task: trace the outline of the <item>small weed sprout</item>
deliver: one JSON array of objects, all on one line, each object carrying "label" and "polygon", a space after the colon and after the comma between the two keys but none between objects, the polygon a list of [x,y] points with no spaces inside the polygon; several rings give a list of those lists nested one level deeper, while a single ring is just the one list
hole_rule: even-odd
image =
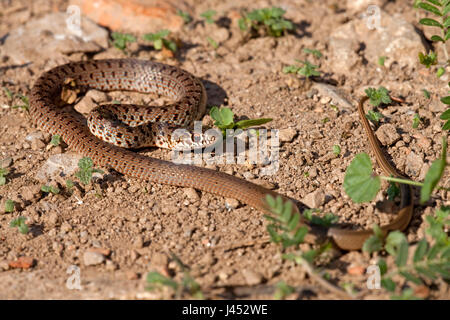
[{"label": "small weed sprout", "polygon": [[152,43],[155,50],[161,50],[164,48],[163,47],[173,52],[173,53],[177,51],[177,47],[176,43],[168,38],[171,32],[170,31],[165,29],[155,33],[148,33],[144,35],[143,34],[143,39]]},{"label": "small weed sprout", "polygon": [[160,289],[165,287],[170,288],[175,292],[175,298],[180,299],[184,293],[188,293],[192,298],[203,300],[204,296],[200,286],[190,274],[189,268],[187,268],[175,254],[171,253],[172,258],[180,268],[183,273],[183,276],[180,283],[157,272],[153,271],[148,273],[146,279],[148,285],[146,289],[151,291]]},{"label": "small weed sprout", "polygon": [[12,213],[14,210],[15,204],[13,200],[9,199],[5,201],[5,212],[10,213]]},{"label": "small weed sprout", "polygon": [[9,170],[5,168],[0,168],[0,186],[5,185],[7,181],[6,177],[9,173]]},{"label": "small weed sprout", "polygon": [[257,33],[263,30],[268,35],[274,37],[280,37],[288,31],[294,29],[294,26],[291,21],[284,19],[283,16],[286,12],[286,11],[278,7],[269,8],[257,9],[252,11],[248,13],[243,13],[242,18],[238,20],[238,25],[242,31],[248,31],[252,32]]},{"label": "small weed sprout", "polygon": [[50,144],[54,146],[58,146],[61,142],[61,136],[56,134],[57,135],[53,135],[51,139]]},{"label": "small weed sprout", "polygon": [[60,189],[54,186],[43,185],[41,188],[41,191],[46,193],[59,194],[60,190]]},{"label": "small weed sprout", "polygon": [[9,225],[11,228],[15,228],[17,227],[20,233],[23,234],[27,234],[29,230],[28,225],[25,223],[26,219],[26,218],[21,216],[17,218],[12,220]]},{"label": "small weed sprout", "polygon": [[84,185],[87,185],[91,183],[93,173],[103,173],[103,171],[99,169],[94,169],[93,166],[93,160],[88,157],[82,157],[84,158],[80,159],[78,164],[79,170],[75,175]]},{"label": "small weed sprout", "polygon": [[177,15],[181,17],[183,20],[185,24],[187,24],[191,22],[192,21],[192,17],[186,12],[183,11],[179,9],[177,11]]},{"label": "small weed sprout", "polygon": [[114,47],[120,50],[125,53],[127,53],[126,50],[129,43],[131,43],[136,42],[136,38],[133,35],[124,33],[114,32],[111,35],[112,39],[113,39],[112,43]]},{"label": "small weed sprout", "polygon": [[412,127],[413,129],[417,129],[418,128],[421,121],[421,119],[418,113],[415,113],[413,118]]},{"label": "small weed sprout", "polygon": [[336,157],[340,155],[341,151],[341,147],[338,145],[333,145],[332,149],[333,153]]},{"label": "small weed sprout", "polygon": [[211,24],[215,23],[214,16],[218,13],[214,10],[208,10],[204,12],[199,15],[203,18],[204,18],[205,22],[209,24]]}]

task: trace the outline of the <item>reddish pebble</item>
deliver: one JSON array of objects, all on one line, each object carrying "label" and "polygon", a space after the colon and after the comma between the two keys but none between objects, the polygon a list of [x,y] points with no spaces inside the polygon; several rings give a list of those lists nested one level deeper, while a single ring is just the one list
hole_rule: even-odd
[{"label": "reddish pebble", "polygon": [[29,257],[21,257],[17,259],[17,260],[9,262],[9,267],[11,268],[15,268],[28,269],[34,266],[35,262],[35,261],[33,258]]}]

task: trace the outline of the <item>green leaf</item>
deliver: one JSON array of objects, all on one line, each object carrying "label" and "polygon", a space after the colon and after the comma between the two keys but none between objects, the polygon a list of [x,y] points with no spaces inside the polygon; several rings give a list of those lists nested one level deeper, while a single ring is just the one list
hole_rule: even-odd
[{"label": "green leaf", "polygon": [[175,52],[177,51],[177,46],[175,42],[173,41],[168,40],[166,39],[162,39],[163,41],[164,46],[170,50],[170,51]]},{"label": "green leaf", "polygon": [[382,276],[387,273],[387,264],[385,260],[380,258],[378,262],[378,266],[380,270],[380,275]]},{"label": "green leaf", "polygon": [[443,38],[437,35],[432,35],[430,39],[433,41],[437,42],[442,41],[440,42],[445,42]]},{"label": "green leaf", "polygon": [[[164,276],[157,272],[149,272],[146,279],[148,283],[152,285],[157,284],[170,287],[175,290],[176,290],[179,286],[177,282],[169,278]],[[152,287],[151,285],[150,289],[154,289],[153,285]]]},{"label": "green leaf", "polygon": [[333,153],[335,156],[339,156],[339,155],[341,152],[341,147],[338,145],[333,145],[332,149]]},{"label": "green leaf", "polygon": [[412,273],[404,271],[400,271],[399,274],[400,274],[406,279],[409,281],[410,281],[417,285],[421,285],[422,283],[421,279],[413,275]]},{"label": "green leaf", "polygon": [[233,119],[234,115],[230,108],[222,108],[212,107],[210,113],[211,118],[217,122],[214,124],[220,128],[225,127],[233,123]]},{"label": "green leaf", "polygon": [[[405,236],[402,232],[398,231],[392,231],[394,232],[390,232],[386,239],[385,250],[391,255],[395,257],[398,255],[400,250],[404,250],[404,248],[401,248],[402,244],[403,243],[407,243],[406,237]],[[402,256],[399,262],[401,262],[405,258],[403,257]]]},{"label": "green leaf", "polygon": [[448,29],[444,37],[444,40],[447,41],[450,37],[450,29]]},{"label": "green leaf", "polygon": [[443,16],[447,15],[450,11],[450,3],[449,3],[447,4],[446,4],[442,12]]},{"label": "green leaf", "polygon": [[91,158],[87,157],[83,157],[83,158],[79,160],[78,165],[79,168],[83,170],[89,169],[93,167],[93,162]]},{"label": "green leaf", "polygon": [[427,54],[426,55],[421,52],[420,51],[418,55],[420,63],[426,67],[426,68],[430,68],[432,65],[436,65],[437,63],[437,55],[435,52],[431,51]]},{"label": "green leaf", "polygon": [[445,120],[449,120],[450,118],[450,109],[447,109],[440,117],[440,119]]},{"label": "green leaf", "polygon": [[398,267],[402,267],[405,266],[408,258],[408,253],[409,245],[407,241],[406,240],[401,242],[398,248],[397,254],[395,262]]},{"label": "green leaf", "polygon": [[381,239],[375,235],[373,235],[367,239],[364,243],[362,249],[363,252],[369,252],[367,253],[377,252],[381,250],[382,248],[382,244],[383,244]]},{"label": "green leaf", "polygon": [[433,162],[426,174],[423,186],[421,189],[420,198],[420,203],[423,204],[428,201],[433,191],[437,185],[443,174],[446,166],[447,146],[447,141],[446,137],[443,137],[442,142],[442,150],[441,157]]},{"label": "green leaf", "polygon": [[445,68],[441,67],[439,67],[436,73],[436,74],[438,78],[442,76],[445,72]]},{"label": "green leaf", "polygon": [[14,208],[14,201],[13,201],[9,199],[7,201],[6,199],[5,206],[5,212],[9,213],[13,212]]},{"label": "green leaf", "polygon": [[56,134],[57,135],[53,135],[50,143],[54,146],[58,146],[60,144],[61,140],[61,136]]},{"label": "green leaf", "polygon": [[372,165],[369,156],[365,153],[357,154],[347,169],[344,181],[344,189],[353,201],[358,203],[370,201],[376,196],[380,188],[380,177],[371,175],[373,174]]},{"label": "green leaf", "polygon": [[423,93],[425,98],[430,99],[430,92],[425,89],[422,89]]},{"label": "green leaf", "polygon": [[385,288],[387,290],[394,293],[396,285],[394,281],[393,281],[389,278],[383,278],[385,279],[381,279],[381,286]]},{"label": "green leaf", "polygon": [[437,21],[433,19],[429,18],[424,18],[419,21],[420,24],[428,26],[433,26],[438,27],[442,29],[443,28],[442,24],[441,24]]},{"label": "green leaf", "polygon": [[304,52],[307,54],[311,54],[315,56],[316,58],[320,58],[322,57],[322,53],[318,50],[314,49],[304,48],[303,51]]},{"label": "green leaf", "polygon": [[153,41],[153,45],[156,50],[161,50],[163,46],[163,42],[162,39],[157,39]]},{"label": "green leaf", "polygon": [[380,87],[377,89],[371,88],[367,88],[365,91],[366,95],[370,98],[370,102],[373,106],[377,106],[381,104],[381,103],[388,104],[392,102],[392,101],[389,95],[389,91],[385,88],[384,87]]},{"label": "green leaf", "polygon": [[257,126],[262,125],[269,122],[273,120],[272,118],[259,118],[261,119],[257,119],[243,120],[239,121],[235,124],[236,128],[245,129],[253,126]]},{"label": "green leaf", "polygon": [[396,183],[390,181],[388,189],[387,188],[388,199],[392,201],[400,194],[400,189],[397,185]]},{"label": "green leaf", "polygon": [[412,128],[417,129],[419,125],[421,120],[419,114],[415,113],[413,119],[413,121]]},{"label": "green leaf", "polygon": [[[418,4],[419,7],[423,9],[432,13],[433,13],[438,16],[442,16],[442,15],[439,9],[434,6],[427,3],[422,2]],[[421,21],[424,20],[423,18]]]},{"label": "green leaf", "polygon": [[428,241],[427,243],[426,239],[422,239],[422,240],[418,242],[417,247],[414,254],[413,260],[415,263],[420,261],[424,258],[426,253],[428,250]]},{"label": "green leaf", "polygon": [[439,7],[443,6],[442,5],[440,1],[438,0],[426,0],[429,2]]},{"label": "green leaf", "polygon": [[415,270],[421,275],[431,279],[434,280],[437,278],[434,272],[426,268],[421,267],[417,266],[416,265]]},{"label": "green leaf", "polygon": [[183,10],[177,9],[177,15],[181,17],[182,17],[182,18],[186,24],[192,21],[192,17],[187,13],[182,11]]},{"label": "green leaf", "polygon": [[24,223],[22,225],[21,223],[18,227],[19,232],[22,234],[27,234],[29,230],[28,225]]},{"label": "green leaf", "polygon": [[443,24],[445,28],[448,28],[450,25],[450,16],[446,18]]},{"label": "green leaf", "polygon": [[446,122],[442,128],[442,130],[450,130],[450,120]]}]

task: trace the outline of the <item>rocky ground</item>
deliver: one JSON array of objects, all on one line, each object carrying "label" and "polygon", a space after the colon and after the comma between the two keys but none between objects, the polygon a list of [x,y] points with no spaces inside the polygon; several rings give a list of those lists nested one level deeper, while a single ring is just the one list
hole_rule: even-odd
[{"label": "rocky ground", "polygon": [[[195,19],[188,24],[170,24],[180,47],[175,56],[155,50],[140,37],[149,31],[146,26],[132,32],[140,39],[124,53],[110,44],[110,30],[82,17],[82,38],[72,37],[66,26],[68,1],[0,1],[0,140],[0,166],[8,169],[7,183],[0,187],[0,299],[110,299],[171,298],[170,292],[150,292],[145,290],[147,272],[154,270],[179,280],[184,274],[168,253],[173,252],[191,271],[207,298],[272,298],[274,285],[282,280],[298,289],[289,299],[332,299],[341,297],[317,284],[303,268],[283,259],[280,247],[267,241],[266,221],[261,212],[232,200],[194,190],[148,183],[102,168],[104,173],[95,175],[93,184],[86,187],[77,185],[72,193],[47,194],[40,191],[42,184],[52,184],[64,190],[66,177],[76,180],[74,173],[79,157],[64,146],[51,147],[49,134],[39,131],[23,108],[11,108],[22,103],[17,97],[10,99],[3,88],[27,96],[36,78],[44,71],[65,62],[92,59],[130,57],[156,60],[181,67],[202,79],[207,89],[209,106],[227,106],[240,118],[274,118],[266,127],[280,130],[280,167],[276,174],[262,177],[260,165],[204,165],[271,188],[309,206],[338,215],[340,223],[358,228],[369,228],[375,223],[382,225],[392,220],[397,205],[387,200],[384,191],[372,203],[354,204],[345,193],[342,186],[346,168],[357,153],[370,152],[365,134],[360,124],[355,104],[366,88],[384,86],[406,102],[377,109],[384,115],[375,133],[398,169],[414,180],[421,181],[433,160],[440,155],[443,133],[440,115],[447,107],[438,100],[448,92],[448,74],[436,78],[436,68],[428,69],[418,63],[417,54],[429,50],[432,31],[418,24],[418,20],[426,15],[412,7],[411,1],[306,1],[294,0],[272,1],[189,1],[183,4]],[[376,258],[360,252],[336,252],[331,262],[322,266],[335,286],[352,283],[362,299],[389,299],[385,290],[367,290],[365,270]],[[287,12],[284,16],[295,24],[295,31],[277,39],[265,36],[244,40],[237,23],[240,11],[281,5]],[[450,205],[448,192],[439,190],[425,206],[416,203],[413,220],[405,233],[409,242],[413,243],[424,236],[425,218],[443,205]],[[319,66],[322,75],[314,81],[282,73],[283,67],[295,63],[295,59],[308,59]],[[85,112],[101,101],[143,99],[138,96],[90,91],[76,106],[77,111]],[[439,281],[417,294],[430,299],[449,299],[449,288],[446,282]],[[369,4],[376,4],[380,10],[380,25],[376,28],[363,17]],[[20,216],[26,217],[30,231],[25,236],[9,226],[10,221]],[[69,290],[66,280],[74,274],[70,266],[79,267],[82,290]],[[216,23],[206,24],[199,14],[211,8],[217,11]],[[142,154],[169,160],[170,152],[148,148]],[[324,56],[318,58],[305,54],[304,48],[319,50]],[[16,204],[13,213],[5,212],[5,203],[9,198]],[[416,112],[422,120],[416,130],[411,126]],[[333,154],[333,144],[342,147],[339,157]],[[450,175],[446,173],[441,183],[449,188]],[[215,49],[207,40],[208,35],[218,43]],[[210,125],[212,121],[207,114],[203,122]],[[443,56],[442,49],[436,45],[439,58]],[[430,91],[430,99],[424,96],[423,89]],[[377,61],[385,56],[383,67]]]}]

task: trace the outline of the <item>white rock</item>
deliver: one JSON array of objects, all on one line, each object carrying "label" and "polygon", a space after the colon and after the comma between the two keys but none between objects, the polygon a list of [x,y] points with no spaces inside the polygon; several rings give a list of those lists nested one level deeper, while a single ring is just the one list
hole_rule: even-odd
[{"label": "white rock", "polygon": [[83,261],[85,265],[86,266],[97,265],[102,263],[105,261],[105,257],[101,254],[97,252],[87,251],[83,253]]},{"label": "white rock", "polygon": [[304,197],[301,201],[303,203],[309,207],[310,208],[317,208],[321,206],[325,203],[325,193],[320,189],[318,189],[311,193],[310,193]]}]

